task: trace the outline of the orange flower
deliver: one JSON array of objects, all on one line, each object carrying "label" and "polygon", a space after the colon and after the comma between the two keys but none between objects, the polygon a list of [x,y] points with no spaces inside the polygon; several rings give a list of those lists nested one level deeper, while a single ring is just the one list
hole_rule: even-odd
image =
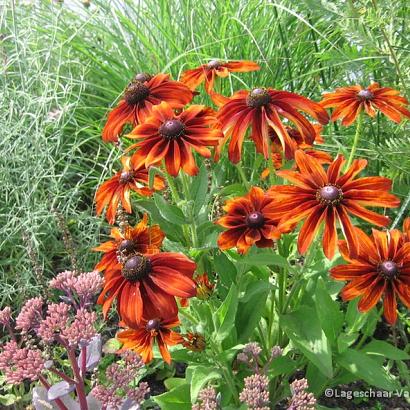
[{"label": "orange flower", "polygon": [[196,296],[196,288],[192,278],[197,265],[183,254],[165,252],[151,255],[144,255],[140,253],[134,253],[124,260],[119,269],[106,270],[104,276],[105,283],[104,288],[98,299],[97,303],[102,304],[105,318],[114,300],[117,299],[117,308],[119,315],[126,325],[133,327],[138,325],[141,321],[143,316],[148,318],[157,317],[167,318],[175,316],[178,311],[175,297],[188,298]]},{"label": "orange flower", "polygon": [[383,231],[373,230],[371,238],[359,229],[355,228],[353,233],[357,236],[360,246],[357,254],[351,254],[345,241],[339,241],[339,248],[344,258],[349,264],[332,267],[330,271],[333,278],[337,280],[345,280],[350,281],[341,291],[342,298],[347,301],[360,296],[358,307],[359,311],[364,312],[372,309],[384,294],[384,316],[391,325],[397,321],[397,311],[396,294],[406,306],[410,309],[410,243],[405,243],[400,230]]},{"label": "orange flower", "polygon": [[297,147],[296,143],[289,135],[280,118],[282,116],[295,124],[306,143],[312,144],[316,136],[316,131],[313,126],[299,111],[307,113],[324,125],[328,122],[328,114],[319,104],[299,95],[285,91],[279,91],[269,88],[256,88],[251,91],[241,90],[228,99],[218,113],[218,118],[225,136],[218,148],[217,156],[225,143],[230,137],[229,152],[229,158],[234,164],[241,160],[241,151],[243,142],[247,129],[252,126],[251,137],[255,143],[258,150],[264,154],[265,158],[269,158],[270,147],[269,128],[273,129],[279,137],[286,158],[292,158]]},{"label": "orange flower", "polygon": [[159,253],[162,242],[165,236],[158,225],[147,226],[148,219],[148,215],[145,213],[143,218],[134,228],[127,226],[122,234],[118,227],[112,228],[110,236],[115,240],[105,242],[92,250],[99,251],[104,253],[99,263],[95,266],[95,270],[101,271],[113,269],[121,269],[120,262],[132,253],[136,252],[144,254],[150,254]]},{"label": "orange flower", "polygon": [[409,217],[405,219],[403,223],[403,231],[404,239],[406,242],[410,242],[410,217]]},{"label": "orange flower", "polygon": [[223,135],[220,130],[213,128],[216,124],[216,118],[212,110],[202,105],[193,105],[179,114],[175,114],[170,105],[165,102],[153,107],[151,116],[142,124],[135,128],[127,137],[141,140],[128,149],[139,148],[132,157],[132,162],[136,167],[147,166],[159,163],[164,159],[166,168],[170,175],[177,176],[181,167],[188,175],[196,175],[198,171],[192,151],[192,149],[208,159],[212,155],[207,146],[216,146]]},{"label": "orange flower", "polygon": [[[96,195],[96,212],[99,216],[105,207],[107,207],[106,218],[111,225],[115,222],[116,212],[120,203],[127,213],[132,213],[130,198],[131,190],[141,195],[146,196],[152,195],[152,190],[148,189],[149,179],[148,170],[142,165],[136,167],[131,164],[130,157],[123,156],[121,160],[123,167],[122,171],[117,172],[113,177],[103,183],[98,189]],[[155,176],[153,186],[154,190],[162,190],[165,186],[164,181],[160,176]]]},{"label": "orange flower", "polygon": [[117,339],[124,344],[122,350],[131,349],[140,354],[144,362],[147,363],[151,362],[153,358],[153,345],[155,340],[158,345],[159,349],[164,361],[169,364],[171,363],[171,356],[167,347],[182,343],[184,340],[180,334],[170,329],[177,327],[180,323],[177,316],[166,320],[156,318],[148,320],[144,319],[141,322],[140,326],[122,331],[117,334]]},{"label": "orange flower", "polygon": [[[295,142],[299,148],[304,150],[307,154],[316,158],[322,164],[328,164],[332,162],[332,157],[327,153],[322,151],[311,149],[313,145],[305,143],[302,136],[298,130],[287,126],[286,129],[289,135]],[[283,165],[282,149],[279,138],[274,130],[270,128],[269,135],[272,142],[272,148],[271,159],[273,162],[275,169],[280,169]],[[322,127],[317,124],[313,124],[316,134],[314,142],[318,144],[325,143],[321,135],[320,135]],[[261,175],[262,179],[266,179],[270,173],[270,169],[266,168]],[[257,146],[257,151],[261,152],[258,148]]]},{"label": "orange flower", "polygon": [[193,94],[186,85],[180,82],[170,80],[168,74],[158,74],[154,76],[144,73],[138,73],[127,87],[122,98],[116,107],[109,113],[107,121],[102,133],[102,137],[105,142],[118,142],[118,137],[121,133],[125,124],[129,123],[134,126],[143,122],[150,113],[152,107],[164,101],[168,102],[173,108],[181,108],[192,100]]},{"label": "orange flower", "polygon": [[325,224],[323,239],[323,247],[325,255],[331,260],[334,256],[337,240],[336,221],[339,220],[344,235],[352,253],[358,248],[358,242],[349,214],[353,215],[378,226],[386,226],[389,222],[389,218],[366,209],[365,206],[385,207],[390,208],[397,207],[400,202],[398,198],[388,192],[392,184],[390,179],[382,177],[376,177],[354,178],[368,165],[366,160],[354,160],[353,164],[344,174],[340,175],[345,159],[339,155],[328,168],[326,172],[318,160],[298,149],[295,158],[299,172],[288,170],[277,171],[278,175],[292,182],[294,186],[284,185],[271,187],[269,192],[276,200],[275,211],[282,216],[278,227],[281,231],[289,231],[301,220],[306,219],[301,229],[298,239],[298,249],[301,254],[306,252],[314,238],[323,220]]},{"label": "orange flower", "polygon": [[223,209],[228,213],[219,219],[216,223],[228,229],[220,234],[218,240],[218,245],[221,250],[225,250],[237,246],[239,253],[246,253],[253,244],[261,248],[268,247],[272,247],[274,240],[279,239],[281,233],[277,227],[277,223],[279,218],[275,218],[275,204],[272,198],[265,194],[263,190],[257,187],[252,187],[249,193],[243,197],[238,197],[227,201]]},{"label": "orange flower", "polygon": [[230,72],[247,72],[259,70],[261,66],[251,61],[237,61],[225,62],[217,60],[211,60],[210,62],[194,69],[187,70],[182,74],[181,81],[188,86],[191,90],[195,90],[202,82],[205,82],[205,91],[212,96],[213,87],[216,77],[224,78],[228,76]]},{"label": "orange flower", "polygon": [[184,341],[182,343],[183,346],[189,350],[196,352],[201,352],[205,350],[206,348],[206,342],[204,336],[198,333],[196,333],[188,332],[187,334],[182,337],[184,337]]},{"label": "orange flower", "polygon": [[408,105],[408,100],[399,95],[399,91],[386,87],[380,87],[378,83],[372,83],[369,87],[363,88],[359,85],[338,88],[332,93],[327,93],[323,95],[323,99],[320,103],[324,108],[335,107],[331,117],[332,122],[342,118],[342,125],[347,126],[351,125],[355,120],[360,112],[364,109],[369,116],[374,117],[377,109],[387,116],[388,118],[397,123],[401,121],[403,116],[410,118],[410,112],[404,106]]}]

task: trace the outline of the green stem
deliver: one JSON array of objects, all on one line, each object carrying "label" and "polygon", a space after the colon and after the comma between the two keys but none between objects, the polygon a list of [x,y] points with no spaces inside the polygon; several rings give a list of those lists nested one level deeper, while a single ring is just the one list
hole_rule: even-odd
[{"label": "green stem", "polygon": [[[191,211],[192,207],[191,208],[187,210],[189,214],[190,227],[191,235],[192,245],[194,248],[198,248],[198,237],[197,232],[194,215]],[[184,194],[186,200],[194,200],[194,198],[191,198],[189,186],[187,177],[188,176],[183,173],[182,172],[181,177]]]},{"label": "green stem", "polygon": [[169,187],[170,188],[172,197],[175,203],[177,204],[181,199],[176,188],[175,184],[173,180],[173,177],[169,175],[169,174],[165,172],[165,176]]},{"label": "green stem", "polygon": [[363,121],[363,115],[361,112],[358,117],[357,123],[356,130],[353,143],[349,157],[348,161],[345,168],[346,172],[351,165],[353,161],[357,147],[362,127]]},{"label": "green stem", "polygon": [[200,322],[193,316],[184,309],[179,309],[179,314],[187,319],[191,322],[195,324],[196,325],[198,325]]},{"label": "green stem", "polygon": [[236,169],[237,169],[240,176],[244,185],[245,186],[247,191],[251,190],[250,189],[250,184],[247,179],[243,169],[240,163],[236,164]]}]

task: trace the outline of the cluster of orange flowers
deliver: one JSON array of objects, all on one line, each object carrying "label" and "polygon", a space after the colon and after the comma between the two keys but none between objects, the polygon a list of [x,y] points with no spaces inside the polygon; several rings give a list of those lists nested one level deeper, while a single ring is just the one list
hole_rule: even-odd
[{"label": "cluster of orange flowers", "polygon": [[[227,77],[230,72],[244,72],[258,70],[259,66],[252,61],[229,62],[213,61],[182,74],[181,81],[174,81],[166,74],[139,73],[127,87],[120,102],[110,113],[102,135],[104,141],[117,143],[126,123],[135,127],[125,137],[135,141],[127,149],[132,155],[122,157],[122,169],[100,186],[96,195],[97,215],[105,209],[108,222],[114,224],[119,206],[128,213],[132,212],[130,197],[131,190],[145,197],[165,188],[165,181],[157,175],[149,188],[149,166],[163,166],[168,174],[174,177],[182,170],[189,175],[196,175],[198,170],[193,153],[218,160],[225,144],[229,141],[228,154],[233,163],[240,162],[243,142],[248,129],[257,151],[273,162],[275,169],[281,168],[284,158],[296,160],[293,170],[281,170],[276,173],[293,184],[273,186],[266,192],[254,186],[246,196],[229,200],[224,207],[226,214],[216,222],[227,229],[219,235],[218,246],[223,250],[235,247],[243,254],[252,246],[269,247],[284,233],[290,232],[304,219],[298,238],[298,251],[304,254],[324,221],[323,248],[328,259],[333,258],[337,244],[337,220],[347,241],[339,241],[340,252],[350,264],[333,268],[333,278],[352,281],[341,293],[347,301],[361,294],[360,310],[370,309],[384,292],[385,316],[392,324],[396,319],[396,293],[406,305],[410,306],[410,222],[406,225],[407,233],[373,231],[373,240],[353,226],[349,214],[379,226],[386,226],[390,219],[365,208],[369,206],[388,208],[399,206],[399,199],[389,193],[392,181],[383,177],[356,177],[368,165],[364,159],[354,160],[351,166],[343,171],[345,160],[340,154],[334,159],[327,153],[312,149],[313,144],[323,142],[320,134],[322,126],[330,120],[325,108],[335,107],[331,120],[343,119],[342,125],[350,125],[361,110],[373,117],[378,110],[397,123],[410,113],[404,106],[409,103],[395,90],[374,83],[365,89],[359,86],[341,88],[325,95],[323,101],[317,103],[295,93],[266,88],[238,91],[229,98],[214,92],[215,79]],[[152,359],[152,346],[155,339],[165,361],[171,361],[167,346],[180,343],[191,348],[203,344],[194,334],[182,335],[171,329],[179,325],[177,298],[185,305],[190,298],[213,288],[205,275],[194,276],[196,264],[184,255],[160,251],[164,235],[157,225],[149,226],[145,215],[136,227],[112,228],[112,239],[95,249],[105,253],[96,268],[104,272],[105,285],[99,299],[105,317],[115,299],[121,325],[128,328],[117,335],[126,348],[131,348],[140,353],[146,362]],[[218,112],[206,106],[193,104],[185,108],[197,94],[195,90],[202,82],[215,105],[219,107]],[[306,114],[319,122],[314,124],[306,118]],[[262,179],[270,173],[265,169]]]}]

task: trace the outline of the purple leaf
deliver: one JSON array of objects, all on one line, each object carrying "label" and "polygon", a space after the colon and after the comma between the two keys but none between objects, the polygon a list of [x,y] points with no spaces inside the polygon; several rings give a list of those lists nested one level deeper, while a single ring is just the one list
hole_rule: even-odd
[{"label": "purple leaf", "polygon": [[[89,371],[93,370],[98,364],[101,358],[102,345],[101,336],[98,334],[92,338],[90,342],[86,346],[86,370]],[[82,366],[83,352],[81,351],[77,361],[81,370]]]},{"label": "purple leaf", "polygon": [[47,398],[51,401],[66,395],[73,391],[75,389],[75,385],[71,384],[66,381],[61,381],[51,386],[48,391]]}]

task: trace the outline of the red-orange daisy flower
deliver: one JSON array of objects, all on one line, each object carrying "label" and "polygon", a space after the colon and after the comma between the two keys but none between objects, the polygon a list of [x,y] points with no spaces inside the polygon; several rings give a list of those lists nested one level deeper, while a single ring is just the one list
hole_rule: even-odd
[{"label": "red-orange daisy flower", "polygon": [[306,112],[322,124],[326,124],[328,120],[328,115],[324,108],[317,103],[297,94],[285,91],[280,91],[269,88],[256,88],[250,91],[241,90],[230,97],[218,112],[218,118],[225,137],[218,148],[218,154],[226,140],[231,138],[228,151],[230,160],[234,163],[240,162],[242,145],[248,128],[252,127],[251,137],[260,151],[264,154],[265,158],[269,159],[270,147],[269,128],[273,129],[279,137],[286,158],[292,158],[297,147],[296,142],[290,137],[286,128],[283,124],[280,117],[284,117],[295,125],[306,143],[310,144],[314,142],[317,133],[313,126],[299,111]]},{"label": "red-orange daisy flower", "polygon": [[[123,169],[101,185],[96,192],[96,212],[99,216],[105,207],[107,207],[106,216],[107,221],[111,224],[115,223],[116,211],[120,203],[126,212],[132,213],[130,194],[133,191],[141,195],[146,196],[152,195],[152,190],[148,188],[149,182],[149,176],[148,171],[142,163],[139,167],[131,165],[130,157],[125,156],[121,158]],[[153,190],[161,190],[165,188],[165,184],[163,179],[157,175],[154,177]]]},{"label": "red-orange daisy flower", "polygon": [[404,239],[406,242],[410,242],[410,217],[409,217],[405,219],[403,223],[403,231]]},{"label": "red-orange daisy flower", "polygon": [[345,241],[339,241],[339,248],[344,258],[349,264],[332,267],[330,271],[333,278],[337,280],[344,280],[351,281],[341,290],[341,295],[344,300],[351,300],[360,296],[358,307],[359,311],[364,312],[372,309],[384,294],[384,316],[391,325],[397,321],[397,311],[396,294],[406,306],[410,309],[410,243],[405,242],[399,230],[383,231],[373,230],[371,238],[359,229],[355,228],[354,232],[360,244],[357,254],[351,254]]},{"label": "red-orange daisy flower", "polygon": [[188,298],[196,296],[195,284],[192,278],[197,265],[183,254],[165,252],[151,255],[144,255],[140,253],[133,253],[126,258],[121,265],[120,269],[114,269],[106,270],[104,276],[105,283],[104,288],[98,299],[98,303],[103,305],[103,313],[105,318],[113,302],[116,298],[118,314],[127,326],[133,327],[139,324],[143,317],[159,317],[168,318],[176,315],[178,310],[175,297]]},{"label": "red-orange daisy flower", "polygon": [[108,118],[103,130],[102,137],[105,142],[117,142],[125,124],[129,123],[134,126],[144,121],[151,111],[152,107],[164,101],[168,102],[173,108],[181,108],[190,102],[193,98],[193,94],[189,88],[184,84],[178,81],[169,80],[169,74],[159,74],[152,76],[146,73],[138,73],[127,87],[122,98],[116,107],[109,113]]},{"label": "red-orange daisy flower", "polygon": [[386,87],[380,87],[378,83],[372,83],[369,87],[365,88],[359,85],[337,88],[335,92],[323,94],[323,99],[320,103],[324,108],[335,107],[331,117],[332,122],[342,118],[342,125],[347,126],[351,125],[355,120],[360,112],[364,109],[367,114],[373,118],[376,114],[376,110],[380,111],[393,121],[397,123],[401,121],[403,116],[410,118],[410,112],[404,107],[408,104],[408,100],[400,95],[399,91]]},{"label": "red-orange daisy flower", "polygon": [[306,219],[299,234],[298,241],[298,249],[301,254],[306,252],[314,238],[322,222],[326,222],[323,237],[323,247],[325,255],[331,260],[334,256],[337,239],[336,221],[339,220],[344,235],[352,252],[358,248],[358,242],[349,215],[353,215],[378,226],[386,226],[389,222],[389,218],[364,208],[368,206],[393,208],[398,206],[400,202],[398,198],[388,192],[392,183],[390,179],[382,177],[374,177],[354,178],[367,166],[367,161],[362,159],[354,161],[351,167],[341,176],[341,170],[345,161],[343,157],[339,155],[328,168],[326,172],[318,160],[300,150],[296,152],[295,158],[299,171],[284,170],[276,172],[278,175],[292,182],[294,186],[284,185],[271,187],[269,192],[277,202],[275,209],[282,217],[278,228],[284,231],[290,230],[301,220]]},{"label": "red-orange daisy flower", "polygon": [[167,347],[182,343],[184,340],[180,334],[172,330],[174,328],[181,324],[176,316],[165,320],[157,318],[147,320],[143,319],[140,325],[135,328],[127,329],[118,333],[117,338],[123,345],[122,350],[130,349],[135,351],[140,354],[144,362],[147,363],[151,362],[153,358],[153,347],[154,341],[156,341],[163,359],[166,363],[171,364],[171,356]]},{"label": "red-orange daisy flower", "polygon": [[223,135],[219,129],[215,128],[217,121],[213,111],[209,108],[202,105],[193,105],[176,115],[169,104],[163,102],[153,108],[151,115],[143,124],[137,126],[127,137],[141,140],[128,149],[139,148],[132,157],[132,163],[137,167],[154,165],[164,160],[166,169],[170,175],[177,176],[181,167],[188,175],[196,175],[198,171],[192,151],[194,150],[208,159],[212,154],[207,146],[217,146]]},{"label": "red-orange daisy flower", "polygon": [[121,269],[120,262],[134,252],[145,254],[150,254],[159,253],[165,235],[161,230],[159,225],[148,226],[148,215],[144,214],[143,218],[134,228],[126,226],[123,233],[118,227],[112,228],[110,236],[114,239],[103,243],[92,250],[99,251],[104,253],[100,261],[95,267],[95,270],[101,271],[113,269]]},{"label": "red-orange daisy flower", "polygon": [[254,62],[250,61],[236,61],[226,62],[218,60],[211,60],[210,62],[194,69],[191,69],[184,72],[181,77],[181,81],[188,86],[191,90],[195,90],[202,82],[205,82],[205,89],[207,93],[212,95],[215,80],[217,77],[224,78],[228,76],[230,72],[247,72],[259,70],[260,66]]},{"label": "red-orange daisy flower", "polygon": [[241,254],[246,253],[253,244],[261,248],[273,246],[274,240],[279,239],[281,233],[277,227],[279,218],[275,217],[275,204],[272,198],[265,194],[263,190],[257,187],[252,187],[250,191],[246,196],[238,197],[228,200],[223,208],[227,214],[219,219],[216,223],[228,229],[219,235],[218,241],[218,245],[220,249],[224,250],[236,247]]}]

